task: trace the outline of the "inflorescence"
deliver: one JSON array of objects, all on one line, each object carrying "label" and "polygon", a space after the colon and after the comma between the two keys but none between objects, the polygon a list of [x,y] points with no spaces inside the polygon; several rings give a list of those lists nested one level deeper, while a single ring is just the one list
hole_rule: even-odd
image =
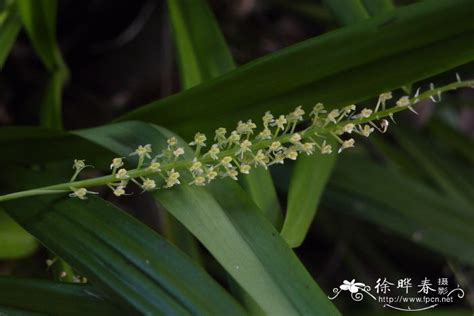
[{"label": "inflorescence", "polygon": [[[251,120],[238,122],[235,130],[229,131],[224,128],[218,128],[211,140],[203,133],[197,133],[189,145],[195,148],[191,156],[175,137],[168,138],[166,149],[154,155],[152,146],[148,144],[139,146],[130,156],[137,156],[138,160],[136,167],[130,170],[125,169],[125,157],[114,158],[110,165],[111,175],[80,181],[75,181],[81,171],[88,167],[83,160],[75,160],[73,165],[74,173],[69,183],[54,185],[35,190],[31,190],[0,196],[0,201],[32,195],[64,192],[68,192],[72,198],[86,199],[88,194],[97,194],[86,188],[101,185],[107,185],[115,196],[127,195],[126,190],[130,182],[137,184],[143,191],[171,188],[182,183],[198,186],[203,186],[216,179],[228,177],[235,180],[241,174],[248,174],[255,168],[261,167],[265,169],[276,164],[283,164],[285,160],[296,160],[299,155],[311,155],[316,152],[324,155],[342,151],[355,146],[354,134],[367,138],[376,130],[385,134],[389,125],[388,116],[393,120],[393,114],[405,109],[415,112],[413,105],[424,99],[430,98],[435,102],[440,100],[442,92],[463,87],[474,87],[474,81],[461,81],[458,76],[458,81],[437,89],[433,87],[421,94],[418,89],[413,97],[403,96],[397,100],[393,106],[387,109],[387,104],[393,97],[391,92],[381,93],[374,109],[364,108],[358,111],[354,104],[339,109],[327,110],[322,103],[316,104],[310,113],[306,113],[300,105],[287,115],[275,116],[268,111],[262,116],[262,128],[257,131],[257,124]],[[338,145],[336,149],[331,145],[330,138],[334,139]]]}]

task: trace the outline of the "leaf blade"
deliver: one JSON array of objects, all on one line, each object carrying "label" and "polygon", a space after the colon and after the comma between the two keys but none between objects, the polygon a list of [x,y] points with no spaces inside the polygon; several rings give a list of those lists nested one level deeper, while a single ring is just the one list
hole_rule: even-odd
[{"label": "leaf blade", "polygon": [[[0,277],[0,305],[16,308],[32,312],[37,312],[55,315],[126,315],[127,311],[120,308],[106,296],[97,291],[94,287],[88,285],[61,283],[42,280],[5,277]],[[43,303],[48,301],[48,305]]]},{"label": "leaf blade", "polygon": [[21,28],[21,23],[20,19],[18,15],[17,8],[13,3],[4,2],[1,9],[2,19],[0,23],[0,69],[2,69],[4,65],[6,59],[17,37],[18,33]]},{"label": "leaf blade", "polygon": [[323,0],[323,2],[330,10],[337,19],[341,25],[350,25],[369,18],[369,15],[365,7],[360,0]]},{"label": "leaf blade", "polygon": [[[470,19],[472,7],[467,5],[467,0],[444,1],[426,2],[401,8],[350,27],[341,29],[298,44],[250,63],[212,81],[148,105],[122,116],[119,120],[139,119],[170,127],[182,136],[189,139],[194,131],[211,132],[220,125],[231,127],[236,119],[249,118],[255,119],[269,109],[279,113],[289,110],[297,103],[307,107],[317,101],[325,102],[330,107],[354,103],[369,97],[436,74],[471,60],[474,52],[474,30]],[[442,21],[450,26],[437,32],[431,32]],[[381,78],[378,74],[382,71],[392,74]],[[409,27],[414,23],[419,26],[415,29]],[[172,110],[179,104],[181,111]],[[351,47],[340,51],[340,47]]]},{"label": "leaf blade", "polygon": [[[239,186],[234,182],[222,181],[210,186],[210,190],[184,184],[192,180],[182,179],[183,185],[167,190],[157,190],[155,195],[162,205],[190,231],[194,234],[239,284],[260,306],[267,313],[278,315],[305,313],[316,315],[338,315],[338,312],[319,287],[312,279],[304,267],[271,224],[263,216]],[[162,128],[139,122],[126,122],[107,127],[102,127],[81,131],[79,135],[108,148],[120,155],[126,155],[139,145],[149,143],[156,151],[167,147],[166,140],[174,134]],[[183,140],[177,139],[187,154],[192,152]],[[272,260],[276,255],[280,260]]]},{"label": "leaf blade", "polygon": [[[140,223],[111,204],[93,196],[85,202],[68,198],[36,197],[3,203],[6,211],[25,228],[59,256],[71,264],[108,293],[143,313],[163,314],[173,313],[178,315],[220,313],[224,311],[242,315],[242,309],[217,283],[187,257],[146,226]],[[32,185],[34,176],[28,171],[25,175]],[[14,171],[14,178],[19,179],[21,171]],[[209,304],[209,298],[217,303]]]},{"label": "leaf blade", "polygon": [[[183,88],[188,89],[200,83],[210,80],[236,68],[232,56],[213,14],[206,1],[198,0],[192,2],[181,0],[168,0],[168,8],[173,28],[175,41],[179,58],[178,63],[181,73],[180,79]],[[272,178],[268,170],[260,170],[241,178],[241,183],[259,207],[275,225],[279,226],[281,221],[281,212]]]},{"label": "leaf blade", "polygon": [[[337,159],[337,154],[333,153],[329,155],[325,154],[315,153],[313,155],[300,157],[296,163],[290,180],[287,211],[281,235],[290,246],[294,248],[301,245],[306,235],[315,216],[319,202],[327,183],[332,173],[332,171]],[[336,148],[337,143],[334,139],[327,142],[334,148]]]}]

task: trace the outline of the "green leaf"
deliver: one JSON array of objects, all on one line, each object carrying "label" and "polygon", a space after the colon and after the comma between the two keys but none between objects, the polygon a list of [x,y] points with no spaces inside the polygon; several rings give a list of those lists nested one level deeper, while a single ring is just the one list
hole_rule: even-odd
[{"label": "green leaf", "polygon": [[395,7],[392,0],[362,0],[362,2],[370,15],[373,16],[379,15],[386,12],[393,10]]},{"label": "green leaf", "polygon": [[259,168],[253,170],[253,172],[247,175],[241,175],[240,182],[245,191],[249,194],[250,198],[254,201],[255,205],[260,209],[268,220],[275,226],[277,230],[281,229],[283,217],[274,183],[270,171]]},{"label": "green leaf", "polygon": [[48,314],[41,313],[31,312],[20,309],[2,306],[0,306],[0,312],[7,315],[22,316],[44,316]]},{"label": "green leaf", "polygon": [[19,31],[21,27],[21,23],[20,19],[18,15],[17,8],[13,1],[4,0],[0,2],[0,69],[2,69],[6,59],[17,37]]},{"label": "green leaf", "polygon": [[[232,313],[236,315],[243,315],[242,309],[222,288],[199,267],[192,263],[190,259],[146,226],[109,203],[99,198],[92,196],[86,201],[68,198],[46,196],[18,200],[2,204],[8,213],[47,247],[87,277],[97,286],[132,306],[142,313],[158,315],[165,314],[182,315],[197,314],[202,315]],[[25,173],[15,170],[11,176],[22,184],[27,178],[30,185],[35,186],[44,181],[47,174],[36,175],[29,172]]]},{"label": "green leaf", "polygon": [[87,141],[80,137],[68,132],[55,130],[39,127],[2,127],[0,130],[0,142],[2,149],[2,153],[0,157],[1,164],[36,164],[51,163],[66,160],[73,161],[73,159],[88,159],[88,162],[94,165],[99,165],[105,156],[108,162],[111,153],[103,148]]},{"label": "green leaf", "polygon": [[[454,171],[453,168],[443,168],[443,159],[440,159],[441,154],[434,149],[436,146],[432,143],[427,143],[424,139],[419,137],[420,132],[417,133],[415,130],[407,128],[400,128],[392,131],[400,147],[404,150],[406,155],[408,154],[411,163],[417,165],[417,168],[425,174],[430,181],[434,182],[447,196],[451,197],[454,202],[463,204],[461,206],[469,208],[473,200],[469,201],[467,197],[461,191],[456,182],[458,181],[451,176]],[[469,187],[469,183],[462,183],[461,188]],[[458,174],[462,182],[463,173]],[[474,188],[471,186],[471,195],[474,191]]]},{"label": "green leaf", "polygon": [[[334,151],[331,155],[323,154],[317,152],[310,156],[301,155],[296,163],[292,173],[289,187],[287,212],[281,235],[291,247],[296,247],[300,246],[304,239],[316,214],[316,212],[320,199],[332,172],[335,163],[337,159],[337,155]],[[331,138],[326,141],[334,148],[337,148],[337,142]]]},{"label": "green leaf", "polygon": [[27,256],[32,254],[37,248],[37,244],[36,240],[12,219],[0,208],[0,258],[3,259],[19,258]]},{"label": "green leaf", "polygon": [[[181,73],[180,77],[183,89],[187,89],[219,76],[235,68],[233,59],[213,14],[206,1],[202,0],[196,0],[191,2],[183,0],[168,0],[168,5],[178,56],[178,63]],[[281,219],[281,212],[273,182],[270,173],[266,170],[261,170],[241,178],[242,184],[258,206],[275,225],[280,225]]]},{"label": "green leaf", "polygon": [[463,156],[472,164],[474,164],[474,141],[468,136],[456,130],[445,123],[436,120],[431,123],[429,127],[431,131],[438,140],[447,146],[451,147],[454,151],[458,152]]},{"label": "green leaf", "polygon": [[40,117],[41,126],[58,130],[62,129],[62,110],[61,106],[62,102],[62,92],[65,80],[64,73],[60,71],[55,71],[57,72],[52,73],[47,84],[42,101]]},{"label": "green leaf", "polygon": [[370,17],[366,9],[360,0],[323,0],[323,3],[329,8],[332,13],[342,25],[347,25],[354,24]]},{"label": "green leaf", "polygon": [[[335,153],[328,155],[322,155],[318,153],[312,156],[306,156],[300,159],[296,162],[289,187],[288,205],[285,220],[281,234],[290,246],[294,248],[300,246],[304,240],[316,213],[319,201],[334,167],[337,157]],[[337,19],[342,24],[350,25],[366,19],[369,17],[365,9],[360,0],[341,1],[339,0],[326,0],[325,2],[334,12]],[[332,137],[328,143],[332,148],[336,148],[337,143]]]},{"label": "green leaf", "polygon": [[59,48],[56,41],[56,24],[57,0],[44,0],[40,1],[30,0],[16,0],[24,27],[38,55],[49,72],[53,72],[57,70],[65,71],[66,67],[61,55]]},{"label": "green leaf", "polygon": [[[272,225],[251,201],[236,182],[222,180],[216,181],[207,188],[185,185],[190,179],[182,179],[183,184],[173,189],[157,190],[155,195],[161,204],[189,230],[193,233],[237,282],[268,315],[280,315],[307,314],[314,315],[338,315],[337,311]],[[128,155],[140,144],[151,144],[155,152],[159,152],[166,147],[166,140],[174,134],[166,130],[149,124],[137,122],[127,122],[123,123],[81,131],[78,134],[115,152],[120,156]],[[180,144],[188,154],[193,151],[180,139]]]},{"label": "green leaf", "polygon": [[179,0],[169,0],[167,1],[170,18],[173,28],[174,36],[178,57],[178,65],[180,70],[182,87],[186,89],[221,75],[235,68],[234,62],[226,44],[225,40],[211,11],[206,2],[202,0],[191,1]]},{"label": "green leaf", "polygon": [[279,113],[291,110],[300,103],[307,109],[318,101],[328,104],[329,108],[357,102],[378,94],[437,74],[472,60],[474,56],[474,25],[471,18],[474,13],[470,0],[437,0],[424,2],[401,8],[354,25],[308,40],[252,62],[211,81],[142,107],[123,116],[119,120],[135,119],[152,122],[170,128],[188,140],[197,131],[210,133],[219,126],[234,127],[235,121],[241,119],[259,119],[267,109]]},{"label": "green leaf", "polygon": [[344,210],[354,215],[391,230],[417,243],[470,265],[474,265],[474,250],[471,246],[474,242],[474,233],[472,226],[474,215],[470,210],[461,208],[448,197],[420,182],[412,179],[395,170],[384,168],[354,155],[348,155],[340,159],[326,195],[325,204],[334,208]]},{"label": "green leaf", "polygon": [[9,315],[19,315],[17,311],[11,313],[4,307],[20,309],[29,315],[29,312],[37,312],[52,315],[130,315],[130,310],[124,309],[99,292],[93,287],[89,285],[79,284],[70,284],[54,282],[43,280],[30,279],[6,277],[0,277],[0,306],[0,311]]},{"label": "green leaf", "polygon": [[56,40],[56,24],[57,0],[45,0],[41,1],[29,0],[17,0],[19,11],[23,24],[35,50],[50,74],[43,98],[41,107],[40,120],[42,126],[58,130],[62,129],[62,112],[61,105],[62,89],[69,76],[67,67],[63,60],[58,46]]}]

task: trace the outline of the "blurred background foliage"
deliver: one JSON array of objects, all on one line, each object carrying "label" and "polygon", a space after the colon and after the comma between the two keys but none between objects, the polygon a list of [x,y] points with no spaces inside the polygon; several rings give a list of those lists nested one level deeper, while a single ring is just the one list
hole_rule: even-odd
[{"label": "blurred background foliage", "polygon": [[[426,101],[416,108],[420,115],[401,113],[386,134],[372,138],[356,148],[331,161],[318,161],[325,169],[311,169],[312,163],[278,166],[271,171],[280,205],[289,212],[300,212],[298,189],[292,189],[292,175],[311,171],[322,183],[308,182],[307,187],[316,188],[311,194],[312,202],[307,205],[306,238],[303,230],[290,243],[305,266],[328,294],[345,279],[357,278],[374,285],[378,277],[410,277],[414,279],[448,277],[458,282],[466,291],[467,297],[448,315],[467,315],[474,306],[474,167],[474,91],[466,89],[445,94],[440,102]],[[12,45],[0,74],[0,126],[35,125],[58,129],[80,129],[102,125],[142,105],[173,94],[260,57],[304,40],[417,1],[353,1],[361,5],[348,10],[346,1],[286,0],[214,0],[209,2],[231,53],[215,73],[184,79],[175,46],[166,3],[161,1],[77,1],[58,1],[57,16],[48,30],[26,24],[20,32],[21,17],[28,16],[27,8],[12,9],[0,19],[5,32],[0,35],[1,46]],[[0,220],[0,274],[50,279],[51,271],[44,265],[49,254],[2,211]],[[146,195],[142,200],[132,197],[114,202],[153,228],[172,238],[163,228],[162,222],[174,220],[148,211],[153,203]],[[474,77],[474,65],[470,62],[425,81],[413,83],[411,89],[454,81],[456,72],[466,79]],[[344,314],[361,313],[368,316],[373,309],[378,316],[380,307],[341,300],[335,303]],[[199,246],[204,264],[221,283],[225,277],[210,255]],[[39,43],[28,39],[39,30],[44,40]],[[56,2],[38,1],[37,10],[45,9],[45,4],[54,6]],[[277,214],[272,217],[277,227],[282,224]],[[48,42],[56,49],[42,48],[41,43]],[[4,9],[11,5],[11,1],[2,1]],[[38,100],[44,100],[46,105],[40,110]],[[79,152],[84,144],[77,140]],[[374,104],[374,100],[367,100],[364,105]],[[380,75],[391,76],[380,69]],[[40,113],[58,113],[50,116]],[[317,209],[316,220],[311,221]]]}]

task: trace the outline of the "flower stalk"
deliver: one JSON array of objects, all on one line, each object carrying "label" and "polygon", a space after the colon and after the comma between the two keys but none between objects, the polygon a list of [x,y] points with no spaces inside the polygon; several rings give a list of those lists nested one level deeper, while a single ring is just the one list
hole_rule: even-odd
[{"label": "flower stalk", "polygon": [[[87,166],[83,160],[75,160],[73,166],[74,174],[70,182],[47,186],[40,188],[7,194],[0,196],[0,202],[31,196],[49,194],[68,193],[72,198],[86,199],[88,194],[96,194],[86,188],[101,186],[108,186],[116,196],[126,195],[126,188],[131,180],[145,191],[170,188],[183,182],[184,175],[191,176],[193,180],[185,184],[203,186],[215,179],[229,177],[237,181],[238,174],[249,174],[253,168],[262,167],[266,168],[275,164],[282,164],[286,159],[295,160],[302,154],[310,155],[317,151],[323,154],[331,154],[335,149],[326,143],[326,137],[334,137],[341,145],[336,151],[340,152],[355,145],[355,139],[350,137],[353,133],[367,138],[375,129],[383,133],[387,130],[389,123],[384,117],[392,118],[393,114],[408,109],[414,111],[413,106],[420,101],[435,97],[439,100],[442,93],[464,87],[474,87],[474,81],[461,81],[458,77],[457,81],[439,88],[430,87],[430,89],[422,93],[417,92],[413,97],[404,96],[397,100],[393,106],[387,108],[388,101],[392,98],[392,94],[387,92],[380,95],[374,110],[365,108],[357,113],[355,104],[327,112],[321,103],[316,104],[306,121],[304,117],[305,111],[299,106],[291,113],[274,118],[270,112],[266,112],[262,119],[263,131],[255,133],[257,125],[250,120],[246,122],[239,121],[235,130],[227,135],[226,129],[220,128],[216,130],[214,139],[215,143],[207,147],[207,136],[198,132],[190,145],[195,147],[193,160],[184,158],[185,151],[173,136],[167,142],[168,146],[159,154],[152,158],[151,144],[140,146],[130,155],[138,155],[138,164],[134,169],[128,170],[124,168],[124,158],[114,158],[110,166],[111,174],[90,179],[76,180],[81,171]],[[304,120],[310,125],[298,131],[298,125]],[[161,187],[155,182],[156,176],[164,181]]]}]

